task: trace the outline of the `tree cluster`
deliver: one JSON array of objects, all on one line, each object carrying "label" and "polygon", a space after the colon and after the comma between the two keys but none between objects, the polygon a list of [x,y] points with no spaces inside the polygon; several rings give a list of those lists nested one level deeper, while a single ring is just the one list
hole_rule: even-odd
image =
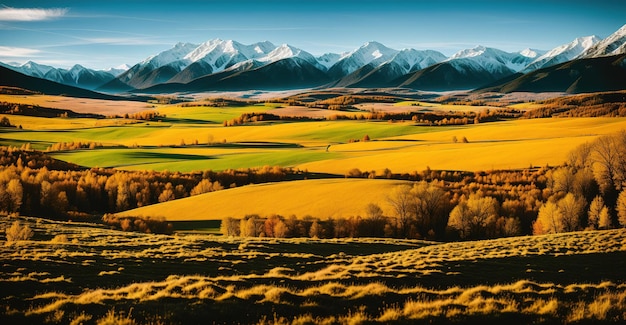
[{"label": "tree cluster", "polygon": [[315,120],[309,117],[297,116],[281,116],[269,113],[257,113],[253,112],[251,113],[245,113],[240,116],[229,121],[224,121],[222,126],[238,126],[253,123],[268,121],[310,121]]},{"label": "tree cluster", "polygon": [[220,230],[223,235],[228,236],[255,237],[289,238],[300,237],[323,238],[385,237],[391,237],[395,235],[395,231],[390,228],[390,224],[394,224],[394,219],[382,216],[382,210],[376,205],[369,205],[368,210],[368,215],[364,218],[360,216],[354,216],[346,218],[341,217],[323,220],[309,216],[299,219],[294,215],[287,217],[273,215],[263,218],[257,215],[251,215],[238,219],[228,217],[222,220]]},{"label": "tree cluster", "polygon": [[132,114],[126,113],[124,116],[125,119],[131,119],[149,121],[157,121],[166,118],[166,115],[153,110],[148,110],[150,111],[145,111],[134,113],[130,113]]},{"label": "tree cluster", "polygon": [[252,102],[245,100],[230,98],[210,98],[205,100],[201,102],[194,102],[184,103],[179,106],[184,107],[241,107],[246,106],[252,104],[259,103],[257,102]]},{"label": "tree cluster", "polygon": [[584,229],[606,229],[616,226],[626,226],[626,130],[619,133],[600,137],[591,143],[585,143],[572,152],[567,165],[554,171],[551,176],[551,194],[540,208],[538,217],[533,226],[533,232],[537,234],[573,231]]},{"label": "tree cluster", "polygon": [[616,92],[610,92],[586,94],[562,97],[538,102],[539,107],[524,113],[524,117],[528,118],[563,117],[622,117],[626,116],[626,91],[618,91]]},{"label": "tree cluster", "polygon": [[94,149],[103,147],[102,143],[90,142],[60,142],[52,145],[48,147],[45,151],[47,152],[68,151],[84,149]]},{"label": "tree cluster", "polygon": [[144,218],[140,217],[121,217],[111,214],[105,214],[102,218],[103,223],[110,226],[113,229],[130,232],[136,232],[160,234],[172,234],[174,231],[173,225],[167,222],[162,218],[152,218],[148,217]]}]

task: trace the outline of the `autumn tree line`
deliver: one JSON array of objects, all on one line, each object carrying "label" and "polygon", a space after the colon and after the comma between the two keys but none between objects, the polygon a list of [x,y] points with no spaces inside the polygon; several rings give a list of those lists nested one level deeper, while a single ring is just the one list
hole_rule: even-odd
[{"label": "autumn tree line", "polygon": [[14,213],[66,220],[118,212],[148,205],[243,185],[306,177],[303,172],[281,167],[266,167],[255,169],[229,170],[218,172],[208,171],[191,173],[143,171],[131,172],[112,169],[94,168],[89,169],[54,159],[42,152],[15,148],[0,147],[0,212],[7,214]]},{"label": "autumn tree line", "polygon": [[524,113],[524,118],[537,118],[552,117],[556,116],[561,117],[622,117],[626,116],[626,91],[616,91],[610,92],[594,93],[560,97],[537,102],[537,107]]},{"label": "autumn tree line", "polygon": [[231,120],[225,120],[222,125],[226,127],[246,125],[251,123],[277,121],[295,121],[299,122],[306,121],[326,120],[330,121],[343,120],[370,120],[394,122],[397,121],[410,121],[417,124],[433,126],[464,125],[498,121],[504,119],[510,119],[522,117],[522,111],[511,109],[485,109],[479,112],[463,111],[465,112],[416,112],[394,113],[378,111],[356,113],[351,115],[341,114],[336,114],[328,116],[324,118],[314,118],[303,116],[295,116],[277,115],[269,113],[245,113]]}]

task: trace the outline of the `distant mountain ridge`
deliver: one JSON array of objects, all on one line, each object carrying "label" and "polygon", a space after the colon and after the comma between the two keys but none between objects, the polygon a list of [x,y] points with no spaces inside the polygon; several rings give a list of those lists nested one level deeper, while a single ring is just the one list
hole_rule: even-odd
[{"label": "distant mountain ridge", "polygon": [[[519,74],[528,74],[566,62],[626,54],[626,24],[616,32],[604,39],[593,36],[581,37],[548,51],[541,51],[528,48],[518,52],[507,52],[494,48],[478,46],[460,51],[448,57],[437,51],[408,49],[396,50],[374,41],[367,42],[355,50],[339,54],[329,53],[317,57],[303,50],[287,44],[276,45],[268,41],[259,42],[247,45],[231,40],[213,39],[200,44],[178,43],[171,48],[151,56],[134,65],[100,71],[91,70],[78,65],[66,70],[30,62],[17,66],[13,63],[1,65],[24,74],[72,86],[112,93],[130,92],[149,93],[219,90],[262,89],[291,89],[299,87],[354,87],[358,88],[401,87],[437,91],[475,89],[488,85],[493,86],[517,78]],[[593,69],[585,72],[592,75]]]},{"label": "distant mountain ridge", "polygon": [[99,93],[81,88],[65,85],[52,81],[27,75],[0,65],[0,86],[16,87],[50,95],[61,95],[82,98],[90,98],[99,99],[118,100],[122,98],[116,96]]},{"label": "distant mountain ridge", "polygon": [[57,82],[62,84],[86,89],[93,90],[112,80],[125,71],[123,66],[112,68],[105,70],[95,70],[89,69],[77,64],[69,69],[55,68],[51,66],[40,64],[30,61],[20,65],[13,65],[0,62],[0,66],[31,76]]}]

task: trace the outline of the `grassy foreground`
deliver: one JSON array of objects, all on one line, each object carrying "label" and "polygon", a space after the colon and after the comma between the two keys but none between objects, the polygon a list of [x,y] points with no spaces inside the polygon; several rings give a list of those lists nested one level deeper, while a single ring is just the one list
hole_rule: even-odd
[{"label": "grassy foreground", "polygon": [[[316,240],[308,239],[244,239],[193,235],[163,236],[122,233],[85,224],[51,222],[40,219],[19,219],[34,230],[35,236],[29,241],[6,243],[0,246],[2,269],[0,276],[0,320],[4,323],[76,323],[93,324],[105,321],[144,324],[221,323],[284,324],[297,323],[355,324],[370,323],[584,323],[593,322],[624,323],[626,316],[626,230],[596,231],[446,244],[403,240],[373,239]],[[14,219],[0,217],[0,229],[5,229]]]}]

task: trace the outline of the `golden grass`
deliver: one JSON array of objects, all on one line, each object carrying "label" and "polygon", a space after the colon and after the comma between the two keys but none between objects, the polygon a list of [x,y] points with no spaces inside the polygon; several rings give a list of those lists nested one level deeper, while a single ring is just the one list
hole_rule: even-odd
[{"label": "golden grass", "polygon": [[[0,316],[9,323],[41,323],[48,319],[56,323],[78,323],[82,320],[147,323],[152,319],[165,323],[193,322],[281,324],[324,323],[495,323],[517,320],[523,323],[571,323],[606,322],[623,323],[626,319],[626,285],[620,272],[626,245],[626,229],[571,233],[427,245],[388,253],[370,254],[363,251],[384,241],[401,242],[390,239],[347,239],[337,240],[234,238],[194,235],[167,236],[123,233],[84,224],[19,218],[33,228],[39,239],[22,242],[15,246],[0,246],[3,268],[0,272],[0,288],[8,292]],[[65,235],[69,238],[82,238],[78,244],[54,245],[47,239],[55,235]],[[542,272],[526,276],[523,271],[528,265]],[[0,216],[0,226],[10,225],[12,219]],[[94,262],[84,265],[85,253],[92,254]],[[169,309],[167,315],[159,312],[165,303]],[[112,312],[112,306],[128,313]],[[443,274],[456,269],[460,274]]]},{"label": "golden grass", "polygon": [[345,217],[360,215],[365,217],[365,208],[368,203],[375,203],[380,205],[385,213],[391,214],[391,209],[387,201],[388,194],[394,187],[405,182],[392,180],[344,179],[321,179],[252,185],[209,193],[159,204],[144,207],[120,213],[123,216],[163,216],[169,221],[194,220],[215,220],[227,217],[241,218],[249,214],[258,214],[262,216],[277,214],[287,217],[291,215],[295,215],[300,218],[310,215],[318,218]]}]

